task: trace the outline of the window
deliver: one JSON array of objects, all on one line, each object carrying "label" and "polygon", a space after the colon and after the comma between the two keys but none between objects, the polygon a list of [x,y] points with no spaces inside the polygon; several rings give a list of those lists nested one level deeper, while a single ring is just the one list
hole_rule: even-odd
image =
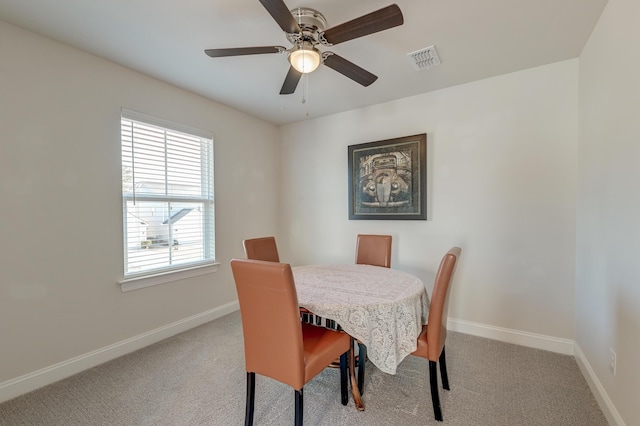
[{"label": "window", "polygon": [[151,276],[166,272],[188,269],[213,264],[215,256],[214,233],[213,146],[212,135],[200,130],[192,129],[156,118],[123,109],[121,119],[123,220],[124,236],[124,270],[125,280]]}]

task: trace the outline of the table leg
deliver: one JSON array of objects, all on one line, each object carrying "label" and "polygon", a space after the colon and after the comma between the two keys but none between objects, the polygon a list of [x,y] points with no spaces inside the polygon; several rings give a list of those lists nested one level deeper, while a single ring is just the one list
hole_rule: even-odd
[{"label": "table leg", "polygon": [[352,336],[351,340],[351,344],[352,348],[349,363],[349,369],[351,384],[352,393],[356,407],[358,411],[364,411],[365,407],[362,401],[361,395],[355,373],[355,356],[354,352],[355,340]]}]

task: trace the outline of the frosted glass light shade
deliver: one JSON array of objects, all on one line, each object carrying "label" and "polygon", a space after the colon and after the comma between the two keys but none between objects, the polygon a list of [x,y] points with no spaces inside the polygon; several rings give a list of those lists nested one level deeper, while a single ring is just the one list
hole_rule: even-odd
[{"label": "frosted glass light shade", "polygon": [[299,73],[309,73],[317,69],[320,63],[320,54],[318,50],[310,46],[303,45],[303,46],[297,48],[289,54],[289,62]]}]

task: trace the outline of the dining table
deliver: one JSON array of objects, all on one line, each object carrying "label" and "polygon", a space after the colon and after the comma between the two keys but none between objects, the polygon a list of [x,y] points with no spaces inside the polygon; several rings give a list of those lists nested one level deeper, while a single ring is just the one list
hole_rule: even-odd
[{"label": "dining table", "polygon": [[[428,319],[429,297],[423,282],[416,276],[400,270],[377,266],[357,264],[323,264],[292,267],[299,305],[326,320],[335,321],[342,330],[366,346],[368,360],[385,373],[395,374],[398,366],[406,356],[417,349],[417,338]],[[352,382],[352,390],[358,409],[365,409],[360,400],[359,390],[355,389]]]}]

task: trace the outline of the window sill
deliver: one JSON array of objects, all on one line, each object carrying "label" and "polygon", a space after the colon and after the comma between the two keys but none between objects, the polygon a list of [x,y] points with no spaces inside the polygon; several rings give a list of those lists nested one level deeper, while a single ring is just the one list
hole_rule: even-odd
[{"label": "window sill", "polygon": [[185,279],[217,272],[219,263],[210,264],[176,271],[169,271],[153,275],[124,279],[119,282],[122,292],[126,292],[136,290],[147,287],[164,284]]}]

